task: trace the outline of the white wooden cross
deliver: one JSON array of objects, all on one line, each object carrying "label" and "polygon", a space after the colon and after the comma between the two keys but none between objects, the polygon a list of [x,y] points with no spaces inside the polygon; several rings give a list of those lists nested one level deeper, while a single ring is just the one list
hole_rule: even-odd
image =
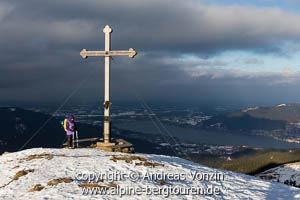
[{"label": "white wooden cross", "polygon": [[130,50],[120,51],[111,51],[110,48],[110,35],[112,31],[112,30],[107,24],[103,30],[103,31],[105,35],[105,50],[103,51],[89,51],[85,49],[83,49],[80,53],[81,57],[85,59],[90,56],[104,56],[105,58],[105,80],[104,101],[104,126],[103,135],[104,143],[110,143],[111,141],[110,128],[110,104],[111,106],[110,97],[110,57],[113,56],[128,56],[132,58],[137,54],[135,50],[132,48],[128,49]]}]

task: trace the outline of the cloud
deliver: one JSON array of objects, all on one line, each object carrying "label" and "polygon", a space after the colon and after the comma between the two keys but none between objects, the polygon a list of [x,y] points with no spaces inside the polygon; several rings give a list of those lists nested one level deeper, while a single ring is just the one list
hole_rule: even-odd
[{"label": "cloud", "polygon": [[195,69],[190,71],[192,76],[195,77],[207,76],[214,77],[221,77],[242,78],[264,78],[268,77],[276,79],[287,79],[285,78],[295,79],[295,78],[300,80],[300,71],[282,70],[284,71],[248,71],[233,69],[225,69],[207,68],[204,68],[200,69]]},{"label": "cloud", "polygon": [[249,59],[245,59],[244,62],[246,64],[251,65],[264,64],[264,61],[260,59],[254,58],[247,58]]},{"label": "cloud", "polygon": [[230,63],[220,60],[208,60],[200,59],[202,60],[196,59],[197,60],[185,58],[162,58],[160,59],[161,63],[163,63],[169,65],[181,65],[181,67],[187,68],[204,67],[211,67],[222,66],[226,66]]},{"label": "cloud", "polygon": [[[226,84],[230,88],[236,88],[236,84],[245,84],[254,88],[257,84],[252,85],[250,78],[262,84],[280,75],[274,74],[267,78],[263,76],[250,74],[246,75],[243,70],[239,71],[229,70],[232,63],[217,57],[222,53],[233,50],[283,54],[285,43],[299,44],[300,38],[299,15],[278,8],[270,7],[211,5],[206,4],[202,1],[193,0],[176,2],[169,0],[162,1],[130,0],[126,1],[116,0],[105,1],[91,0],[86,1],[80,0],[67,1],[63,0],[44,1],[34,0],[23,1],[19,0],[0,4],[0,23],[1,27],[0,48],[0,65],[1,81],[7,86],[12,88],[12,91],[2,91],[0,95],[1,99],[25,99],[38,101],[55,100],[62,98],[92,71],[92,76],[87,82],[76,98],[99,99],[102,93],[103,82],[103,58],[90,58],[86,60],[82,60],[79,53],[82,48],[100,50],[104,48],[102,27],[109,23],[114,30],[112,37],[112,48],[118,50],[127,49],[131,47],[135,48],[139,54],[133,61],[126,58],[114,58],[112,65],[112,82],[114,94],[121,99],[128,99],[128,89],[123,89],[124,85],[134,82],[129,88],[134,88],[149,98],[156,99],[166,99],[168,95],[176,99],[193,98],[200,101],[202,94],[206,94],[205,100],[225,95],[221,88]],[[263,64],[262,60],[254,58],[245,61],[246,64]],[[299,50],[299,45],[292,45],[288,51]],[[185,55],[197,57],[197,59],[183,59]],[[233,90],[240,93],[241,88]],[[126,82],[122,76],[128,77]],[[243,83],[242,79],[250,80]],[[284,78],[293,79],[289,76]]]},{"label": "cloud", "polygon": [[0,2],[0,22],[6,19],[7,16],[12,12],[14,8],[13,5],[9,4],[10,3]]},{"label": "cloud", "polygon": [[5,34],[13,33],[8,38],[18,37],[20,41],[34,41],[36,37],[49,43],[48,46],[59,47],[66,45],[74,46],[85,45],[98,48],[102,44],[102,26],[108,23],[118,31],[118,35],[114,34],[113,42],[117,47],[134,45],[138,49],[145,51],[171,51],[206,55],[230,49],[260,50],[273,51],[279,50],[282,42],[300,39],[300,27],[296,26],[300,19],[300,15],[293,14],[277,8],[261,8],[246,6],[207,5],[199,1],[181,1],[174,4],[172,0],[160,1],[130,0],[125,2],[115,0],[104,2],[94,0],[86,2],[75,0],[71,3],[67,1],[50,1],[46,3],[35,0],[31,0],[24,2],[20,1],[14,5],[14,11],[9,13],[6,21],[2,25]]}]

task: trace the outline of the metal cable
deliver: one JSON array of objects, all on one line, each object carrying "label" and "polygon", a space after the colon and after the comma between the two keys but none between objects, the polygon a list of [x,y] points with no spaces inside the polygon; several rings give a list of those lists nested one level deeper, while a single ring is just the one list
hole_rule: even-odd
[{"label": "metal cable", "polygon": [[74,89],[64,100],[59,106],[51,115],[31,136],[19,149],[18,151],[23,150],[32,140],[37,134],[39,134],[42,129],[53,119],[55,114],[65,106],[68,102],[78,91],[93,74],[92,71],[93,73],[92,69],[86,78],[82,80],[81,81]]}]

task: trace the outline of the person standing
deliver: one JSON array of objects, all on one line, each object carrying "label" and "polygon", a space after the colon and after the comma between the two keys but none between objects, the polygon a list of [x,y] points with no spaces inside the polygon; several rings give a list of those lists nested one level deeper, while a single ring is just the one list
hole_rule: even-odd
[{"label": "person standing", "polygon": [[66,133],[67,139],[67,146],[68,148],[72,148],[74,147],[73,142],[74,142],[73,139],[76,129],[75,126],[74,116],[73,115],[69,115],[64,121],[64,129]]}]

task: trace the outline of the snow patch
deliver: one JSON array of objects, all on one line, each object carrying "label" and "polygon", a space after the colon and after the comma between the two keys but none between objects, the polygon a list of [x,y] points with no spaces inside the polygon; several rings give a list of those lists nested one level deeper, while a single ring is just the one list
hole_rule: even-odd
[{"label": "snow patch", "polygon": [[260,107],[255,106],[257,107],[253,107],[247,108],[241,111],[243,112],[247,112],[255,110],[256,110]]},{"label": "snow patch", "polygon": [[12,112],[15,112],[16,110],[16,108],[10,108],[8,109]]},{"label": "snow patch", "polygon": [[[215,196],[195,195],[171,196],[167,199],[245,199],[294,199],[300,197],[300,189],[287,186],[282,184],[265,181],[255,177],[207,167],[180,158],[160,155],[138,154],[131,154],[108,152],[90,148],[82,149],[53,149],[35,148],[13,153],[8,153],[0,156],[0,199],[10,200],[58,199],[80,199],[84,200],[97,199],[119,199],[119,195],[83,195],[81,185],[88,185],[78,178],[78,174],[95,174],[113,172],[135,173],[141,175],[148,173],[155,174],[191,174],[196,172],[202,174],[223,174],[225,179],[205,181],[191,178],[179,180],[166,179],[165,181],[159,181],[141,178],[137,181],[127,179],[110,182],[103,180],[88,186],[101,185],[105,185],[102,187],[127,187],[138,188],[147,187],[164,188],[169,187],[173,188],[178,187],[182,188],[191,187],[203,188],[214,187],[219,187],[221,191],[220,195]],[[157,195],[150,196],[144,193],[140,195],[132,196],[122,196],[124,200],[139,199],[166,199],[165,197]],[[32,170],[32,172],[20,177],[16,180],[12,180],[15,174],[21,170]],[[71,181],[59,181],[57,185],[46,184],[54,180],[62,180],[67,179]],[[127,156],[133,156],[130,160],[122,159]],[[4,187],[4,185],[11,181],[12,182]],[[46,156],[51,154],[51,158]],[[111,159],[117,157],[119,159]],[[68,178],[69,176],[73,181]]]},{"label": "snow patch", "polygon": [[300,187],[300,162],[296,162],[294,163],[286,164],[281,166],[270,169],[257,175],[259,177],[263,179],[270,180],[274,182],[278,182],[287,184],[288,185],[297,186],[295,187]]},{"label": "snow patch", "polygon": [[275,107],[284,107],[288,105],[285,104],[279,104]]}]

